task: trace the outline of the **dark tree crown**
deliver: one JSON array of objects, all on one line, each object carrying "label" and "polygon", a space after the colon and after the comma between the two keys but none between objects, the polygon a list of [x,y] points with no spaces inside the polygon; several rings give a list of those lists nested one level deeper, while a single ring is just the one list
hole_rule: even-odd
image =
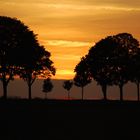
[{"label": "dark tree crown", "polygon": [[73,86],[73,82],[69,80],[65,80],[67,81],[64,81],[63,86],[63,88],[69,91],[72,87]]}]

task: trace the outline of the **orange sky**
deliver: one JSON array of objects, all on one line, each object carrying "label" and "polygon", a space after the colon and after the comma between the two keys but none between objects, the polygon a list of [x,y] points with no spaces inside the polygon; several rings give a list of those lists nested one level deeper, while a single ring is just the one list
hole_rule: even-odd
[{"label": "orange sky", "polygon": [[56,75],[54,78],[59,79],[68,79],[73,78],[74,74],[73,70],[75,66],[80,60],[81,57],[85,55],[93,44],[106,36],[116,34],[122,32],[128,32],[132,34],[140,41],[140,0],[94,0],[48,0],[26,0],[22,1],[16,0],[0,0],[0,15],[15,17],[21,20],[34,31],[34,33],[38,35],[39,42],[46,47],[46,49],[50,51],[52,55],[51,59],[52,59],[57,70]]}]

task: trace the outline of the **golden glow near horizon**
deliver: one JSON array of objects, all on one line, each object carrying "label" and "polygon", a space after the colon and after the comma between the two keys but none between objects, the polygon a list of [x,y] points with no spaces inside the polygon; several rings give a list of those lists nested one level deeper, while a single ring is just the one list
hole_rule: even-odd
[{"label": "golden glow near horizon", "polygon": [[26,0],[22,1],[14,0],[0,0],[0,15],[14,17],[18,18],[22,21],[33,30],[35,34],[38,34],[38,38],[40,43],[45,46],[46,49],[51,52],[52,57],[51,57],[57,70],[56,76],[52,78],[61,79],[69,79],[73,78],[74,74],[74,69],[76,65],[80,60],[81,57],[85,55],[88,51],[90,47],[94,45],[94,43],[107,36],[123,32],[127,32],[130,33],[140,41],[140,0],[124,0],[62,0]]}]

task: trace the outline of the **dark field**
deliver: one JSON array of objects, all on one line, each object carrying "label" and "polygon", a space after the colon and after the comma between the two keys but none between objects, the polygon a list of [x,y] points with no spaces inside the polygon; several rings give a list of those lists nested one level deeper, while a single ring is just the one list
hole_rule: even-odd
[{"label": "dark field", "polygon": [[122,139],[125,140],[129,139],[134,140],[140,140],[140,102],[128,101],[121,102],[119,101],[93,101],[89,100],[81,101],[75,100],[71,101],[57,100],[47,100],[49,101],[41,100],[34,100],[30,101],[26,100],[8,100],[6,101],[0,100],[0,140],[35,140],[33,139],[42,140],[82,140],[80,139],[89,140],[118,140]]}]

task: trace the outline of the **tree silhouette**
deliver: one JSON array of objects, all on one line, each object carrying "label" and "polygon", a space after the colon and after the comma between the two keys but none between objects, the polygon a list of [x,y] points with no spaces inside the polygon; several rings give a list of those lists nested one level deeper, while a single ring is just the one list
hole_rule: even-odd
[{"label": "tree silhouette", "polygon": [[50,76],[51,74],[55,74],[55,69],[53,66],[53,62],[49,59],[50,55],[50,53],[44,49],[44,47],[39,45],[38,41],[37,40],[37,36],[25,25],[21,21],[14,18],[7,17],[1,16],[0,19],[0,68],[0,72],[1,80],[3,83],[4,98],[7,98],[7,86],[9,82],[9,81],[13,79],[15,74],[17,74],[27,82],[29,91],[29,99],[31,99],[31,87],[38,75],[40,75],[45,76],[43,75]]},{"label": "tree silhouette", "polygon": [[82,101],[84,98],[84,87],[91,82],[92,78],[90,72],[88,68],[88,65],[86,61],[86,57],[82,57],[81,61],[77,64],[74,71],[76,72],[76,74],[74,78],[74,84],[79,87],[81,87],[82,91],[81,94],[82,92]]},{"label": "tree silhouette", "polygon": [[73,85],[73,82],[69,80],[65,80],[67,81],[64,81],[63,86],[63,88],[67,90],[68,92],[68,99],[70,99],[70,91]]},{"label": "tree silhouette", "polygon": [[47,93],[52,91],[53,87],[53,85],[50,78],[48,78],[44,80],[43,87],[43,92],[45,92],[45,97],[47,100]]},{"label": "tree silhouette", "polygon": [[114,42],[116,42],[117,46],[115,50],[113,60],[112,71],[110,76],[113,77],[114,80],[113,81],[114,84],[119,86],[120,90],[120,100],[123,100],[123,88],[124,84],[126,84],[129,80],[129,78],[131,74],[129,72],[129,65],[132,58],[132,57],[136,55],[139,44],[138,42],[131,34],[127,33],[121,33],[114,36],[113,37]]},{"label": "tree silhouette", "polygon": [[140,92],[139,94],[140,90],[139,91],[140,83],[140,48],[138,48],[137,53],[137,54],[132,56],[129,62],[130,62],[129,65],[130,63],[129,67],[129,71],[130,81],[134,82],[136,84],[137,88],[137,99],[139,102],[140,98]]},{"label": "tree silhouette", "polygon": [[[24,65],[23,69],[20,70],[20,77],[24,79],[27,83],[28,87],[28,97],[29,99],[33,98],[31,96],[31,87],[34,82],[37,79],[35,78],[41,77],[45,78],[49,77],[53,74],[54,76],[55,72],[55,68],[53,66],[53,62],[49,59],[50,55],[51,54],[47,51],[41,46],[36,46],[34,50],[32,50],[32,56],[30,52],[28,55],[28,60],[32,60],[27,62]],[[33,59],[32,57],[33,55]]]},{"label": "tree silhouette", "polygon": [[113,36],[109,36],[96,43],[95,46],[90,49],[88,54],[87,57],[90,69],[91,72],[95,80],[101,85],[104,96],[104,99],[106,99],[106,91],[107,85],[112,85],[114,84],[119,86],[120,90],[120,100],[123,100],[123,87],[128,81],[130,76],[129,75],[129,71],[128,71],[130,60],[132,56],[136,54],[138,46],[139,45],[137,40],[130,34],[126,33],[121,33]]},{"label": "tree silhouette", "polygon": [[87,56],[87,60],[89,68],[93,78],[98,82],[96,83],[100,85],[102,89],[104,101],[105,100],[107,99],[107,87],[108,85],[112,85],[112,80],[109,74],[110,74],[111,67],[110,66],[111,59],[113,54],[112,53],[114,49],[116,44],[113,41],[111,37],[112,36],[110,36],[106,38],[101,40],[94,45],[89,51],[89,52]]},{"label": "tree silhouette", "polygon": [[[6,100],[7,96],[7,87],[10,81],[14,79],[14,75],[16,75],[17,71],[18,70],[20,66],[19,65],[20,57],[17,56],[19,56],[23,53],[22,52],[14,51],[17,50],[23,45],[20,43],[25,41],[23,36],[25,33],[29,33],[28,28],[27,26],[26,26],[20,21],[14,18],[7,17],[3,16],[0,16],[0,78],[3,84],[3,96]],[[18,53],[20,54],[17,54]]]}]

